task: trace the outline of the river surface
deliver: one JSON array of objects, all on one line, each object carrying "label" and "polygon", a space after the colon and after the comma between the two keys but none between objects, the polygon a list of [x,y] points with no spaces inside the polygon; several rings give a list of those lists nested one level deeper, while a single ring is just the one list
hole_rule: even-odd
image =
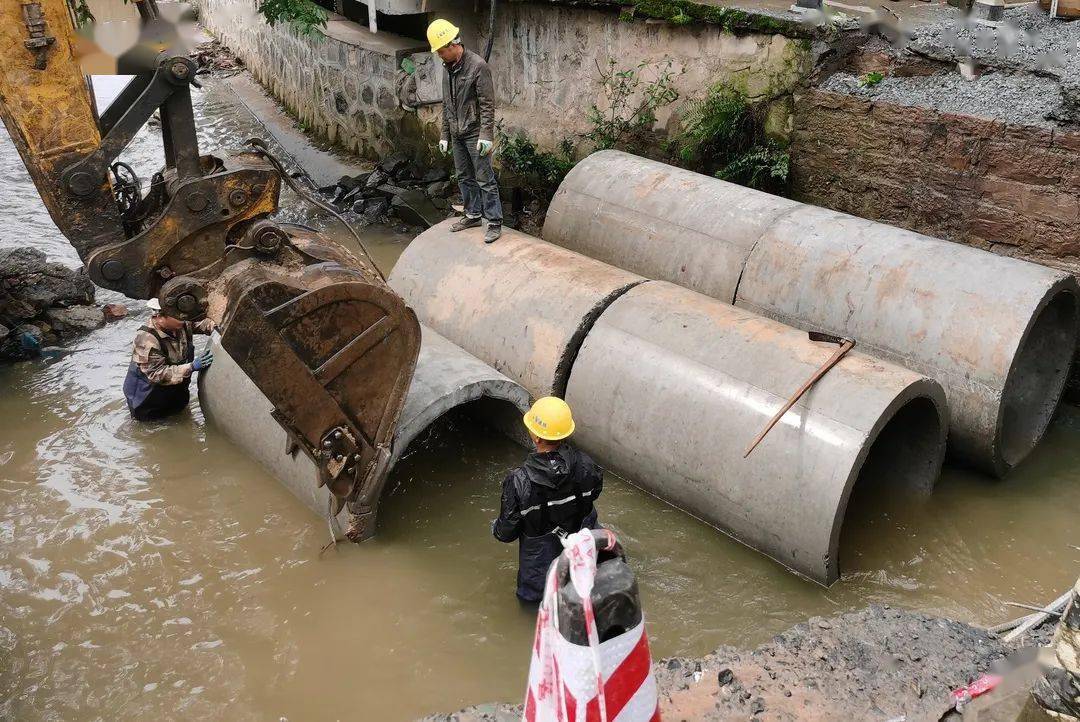
[{"label": "river surface", "polygon": [[[205,420],[194,398],[190,412],[166,423],[146,425],[130,421],[120,390],[135,330],[146,318],[139,302],[127,302],[134,314],[78,341],[69,356],[0,367],[0,718],[21,720],[176,719],[398,720],[484,701],[521,699],[535,620],[513,598],[516,550],[489,537],[502,476],[524,453],[510,442],[455,418],[415,446],[393,473],[375,540],[319,556],[326,526]],[[916,608],[986,625],[1019,615],[1003,601],[1048,602],[1073,583],[1080,565],[1080,412],[1069,406],[1060,413],[1042,446],[1004,482],[949,468],[931,499],[882,510],[873,499],[851,513],[840,560],[843,577],[829,590],[804,581],[712,529],[612,478],[598,504],[602,520],[619,532],[639,576],[655,656],[699,655],[723,644],[754,645],[811,615],[837,613],[875,602]],[[74,266],[79,260],[49,219],[7,136],[0,132],[0,246],[30,243]],[[195,100],[204,151],[266,133],[222,81],[209,81]],[[142,132],[125,157],[146,178],[160,163],[156,130]],[[387,271],[408,238],[385,229],[363,228],[380,264]],[[327,219],[307,213],[285,192],[286,217],[321,226]],[[98,300],[123,300],[103,291]]]}]

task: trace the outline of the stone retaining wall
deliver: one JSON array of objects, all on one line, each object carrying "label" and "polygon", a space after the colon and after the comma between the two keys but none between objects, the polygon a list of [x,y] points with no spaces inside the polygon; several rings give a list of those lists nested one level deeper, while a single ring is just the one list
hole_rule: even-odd
[{"label": "stone retaining wall", "polygon": [[800,200],[1000,253],[1046,264],[1080,275],[1080,133],[1011,124],[971,116],[940,113],[931,109],[877,102],[814,89],[797,99],[792,149],[793,192]]},{"label": "stone retaining wall", "polygon": [[256,0],[198,0],[201,23],[245,63],[257,80],[294,114],[305,129],[359,155],[373,158],[393,148],[414,149],[421,135],[415,114],[402,111],[397,98],[397,77],[401,60],[407,55],[427,62],[430,55],[421,42],[386,33],[373,34],[356,24],[332,14],[325,31],[302,35],[286,25],[269,26],[256,12]]},{"label": "stone retaining wall", "polygon": [[[542,147],[555,148],[561,140],[587,131],[586,113],[594,103],[603,108],[605,100],[598,70],[614,57],[619,69],[634,68],[643,62],[650,66],[643,73],[647,80],[655,76],[655,64],[670,61],[676,87],[684,98],[703,96],[711,86],[722,83],[741,89],[751,98],[778,98],[773,126],[782,134],[790,131],[791,90],[811,71],[813,63],[810,40],[756,32],[737,35],[716,25],[700,24],[677,26],[660,21],[620,20],[617,11],[558,6],[545,3],[501,3],[491,59],[499,101],[497,117],[509,131],[522,130]],[[202,23],[247,64],[256,78],[312,131],[361,155],[374,156],[394,148],[417,149],[430,147],[438,138],[439,104],[421,106],[418,113],[402,111],[396,98],[401,57],[408,55],[419,65],[421,100],[439,100],[441,69],[421,41],[381,32],[374,35],[361,26],[334,15],[324,31],[305,36],[283,26],[271,28],[255,13],[256,0],[199,0]],[[470,2],[459,19],[466,45],[479,49],[485,41],[486,15],[474,12]],[[658,126],[672,128],[675,104],[661,113]]]}]

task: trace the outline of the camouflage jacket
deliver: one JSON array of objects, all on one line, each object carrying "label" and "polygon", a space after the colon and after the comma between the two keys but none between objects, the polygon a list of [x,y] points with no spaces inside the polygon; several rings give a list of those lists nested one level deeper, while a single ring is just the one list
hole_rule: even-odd
[{"label": "camouflage jacket", "polygon": [[[214,330],[215,324],[208,318],[196,323],[186,322],[183,330],[175,336],[159,330],[162,339],[141,328],[134,339],[132,360],[151,383],[158,385],[173,385],[181,383],[192,374],[192,364],[187,362],[189,345],[193,333],[208,334]],[[152,319],[147,326],[154,327]]]}]

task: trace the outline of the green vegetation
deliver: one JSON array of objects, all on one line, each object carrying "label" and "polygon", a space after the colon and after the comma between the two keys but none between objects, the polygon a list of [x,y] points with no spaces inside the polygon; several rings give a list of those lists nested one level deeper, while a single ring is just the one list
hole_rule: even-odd
[{"label": "green vegetation", "polygon": [[677,101],[679,94],[673,83],[674,77],[670,60],[655,65],[656,79],[649,81],[643,80],[643,72],[651,65],[647,63],[641,63],[635,68],[617,70],[616,61],[611,58],[606,69],[597,68],[607,101],[607,106],[603,111],[596,105],[592,105],[587,112],[587,118],[592,127],[584,136],[597,149],[607,149],[617,147],[628,150],[641,149],[647,144],[657,120],[656,111]]},{"label": "green vegetation", "polygon": [[[614,59],[598,70],[607,102],[603,111],[596,104],[586,112],[590,128],[579,136],[588,149],[617,149],[648,156],[746,186],[781,194],[786,193],[791,161],[785,145],[767,137],[766,120],[775,98],[753,103],[747,99],[746,92],[729,84],[716,86],[702,99],[685,102],[678,112],[680,129],[666,141],[660,141],[656,129],[658,110],[679,101],[671,60],[619,70]],[[500,124],[495,131],[502,169],[519,178],[525,190],[545,205],[576,162],[576,138],[565,138],[555,152],[541,150],[525,134],[508,135]]]},{"label": "green vegetation", "polygon": [[510,137],[500,124],[496,129],[496,141],[502,163],[504,169],[519,176],[526,181],[529,187],[538,191],[538,195],[545,193],[548,199],[575,164],[575,146],[572,139],[566,138],[562,140],[557,152],[540,151],[533,142],[522,133]]},{"label": "green vegetation", "polygon": [[676,163],[693,170],[710,173],[722,179],[774,193],[783,193],[786,189],[790,165],[789,155],[782,145],[766,137],[765,130],[766,103],[751,104],[741,93],[730,87],[717,86],[704,99],[689,103],[681,110],[682,130],[666,144]]},{"label": "green vegetation", "polygon": [[788,151],[774,141],[767,139],[763,142],[753,145],[745,152],[734,157],[725,167],[714,174],[717,178],[749,187],[780,194],[786,192],[790,168],[790,157]]},{"label": "green vegetation", "polygon": [[884,75],[880,72],[874,71],[866,74],[861,78],[859,82],[862,87],[872,87],[877,85],[884,79]]},{"label": "green vegetation", "polygon": [[308,0],[260,0],[257,9],[271,26],[281,23],[288,24],[301,34],[307,35],[314,33],[317,29],[326,28],[327,14],[324,9]]},{"label": "green vegetation", "polygon": [[782,34],[792,37],[805,37],[814,32],[796,21],[785,20],[758,13],[750,13],[737,8],[714,6],[688,0],[627,0],[628,9],[624,10],[620,17],[625,20],[634,17],[663,19],[678,25],[685,25],[694,21],[717,25],[724,29],[737,33],[758,32],[770,34]]},{"label": "green vegetation", "polygon": [[74,16],[76,25],[80,27],[94,21],[95,17],[88,6],[88,0],[68,0],[68,5]]}]

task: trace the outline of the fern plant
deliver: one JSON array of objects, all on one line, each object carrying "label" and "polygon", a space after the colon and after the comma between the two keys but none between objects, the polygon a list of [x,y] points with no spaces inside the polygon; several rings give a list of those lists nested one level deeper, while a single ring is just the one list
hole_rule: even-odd
[{"label": "fern plant", "polygon": [[257,9],[271,26],[281,23],[286,23],[294,28],[301,34],[310,35],[320,28],[324,28],[327,20],[327,13],[323,8],[308,0],[260,0]]}]

